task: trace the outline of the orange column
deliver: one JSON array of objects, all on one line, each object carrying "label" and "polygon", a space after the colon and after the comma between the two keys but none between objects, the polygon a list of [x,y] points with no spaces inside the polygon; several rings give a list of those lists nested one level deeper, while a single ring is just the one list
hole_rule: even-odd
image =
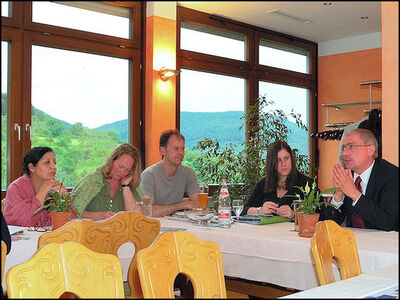
[{"label": "orange column", "polygon": [[382,155],[385,159],[398,166],[399,164],[399,137],[398,124],[399,120],[398,116],[399,110],[399,87],[398,83],[399,79],[399,41],[398,37],[399,31],[399,20],[398,15],[399,7],[398,2],[381,2],[382,37]]},{"label": "orange column", "polygon": [[[146,18],[146,46],[145,99],[145,168],[161,159],[159,148],[159,137],[162,131],[176,128],[176,80],[174,77],[166,81],[161,80],[158,71],[163,67],[171,69],[176,69],[176,21],[162,16],[153,15]],[[176,10],[175,6],[170,6],[166,8]]]}]

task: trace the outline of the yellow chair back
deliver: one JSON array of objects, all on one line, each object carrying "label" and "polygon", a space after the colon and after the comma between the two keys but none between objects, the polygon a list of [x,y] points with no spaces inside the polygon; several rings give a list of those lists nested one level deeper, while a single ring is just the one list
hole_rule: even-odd
[{"label": "yellow chair back", "polygon": [[311,248],[320,285],[324,285],[335,281],[332,264],[335,259],[339,269],[341,280],[346,279],[361,274],[361,268],[355,236],[352,230],[340,227],[336,222],[330,220],[317,222],[315,234],[311,240]]},{"label": "yellow chair back", "polygon": [[3,282],[3,278],[4,272],[5,263],[7,252],[7,246],[5,242],[3,241],[1,241],[1,282]]},{"label": "yellow chair back", "polygon": [[7,272],[6,277],[7,294],[9,298],[58,298],[66,292],[72,293],[81,298],[124,298],[124,293],[122,277],[122,269],[118,258],[110,254],[103,254],[95,252],[76,242],[66,242],[61,244],[57,243],[53,243],[47,244],[38,250],[31,259],[24,263],[14,266]]},{"label": "yellow chair back", "polygon": [[137,268],[136,258],[138,251],[149,246],[155,239],[160,231],[160,223],[157,219],[148,218],[140,213],[136,212],[120,212],[105,220],[97,221],[86,219],[70,221],[63,226],[52,232],[47,232],[39,237],[38,244],[38,248],[47,243],[62,243],[66,241],[75,241],[80,243],[92,250],[97,252],[118,255],[118,248],[126,242],[132,242],[135,246],[135,252],[129,267],[128,274],[128,282],[131,292],[130,296],[137,298],[142,298],[142,293]]},{"label": "yellow chair back", "polygon": [[192,283],[194,291],[194,298],[226,298],[226,289],[221,255],[219,247],[216,243],[202,240],[185,231],[179,231],[177,232],[168,232],[164,233],[157,238],[151,246],[140,251],[137,256],[138,270],[144,298],[175,298],[174,293],[174,282],[177,275],[181,272],[188,277]]}]

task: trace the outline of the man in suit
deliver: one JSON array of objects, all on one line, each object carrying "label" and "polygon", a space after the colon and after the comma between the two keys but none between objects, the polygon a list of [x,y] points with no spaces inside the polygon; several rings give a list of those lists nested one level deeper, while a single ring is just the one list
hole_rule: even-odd
[{"label": "man in suit", "polygon": [[334,185],[342,189],[337,191],[331,201],[331,203],[338,208],[330,217],[340,225],[346,217],[346,227],[352,227],[376,229],[390,231],[399,231],[399,202],[398,167],[383,159],[378,158],[378,143],[373,133],[366,129],[362,129],[358,128],[351,131],[347,134],[343,141],[342,150],[342,157],[345,168],[338,163],[333,166],[332,175]]}]

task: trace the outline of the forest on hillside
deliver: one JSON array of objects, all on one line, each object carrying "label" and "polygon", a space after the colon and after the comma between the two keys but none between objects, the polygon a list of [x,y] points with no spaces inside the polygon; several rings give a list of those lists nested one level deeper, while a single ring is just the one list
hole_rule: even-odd
[{"label": "forest on hillside", "polygon": [[[108,155],[120,144],[127,141],[128,131],[127,119],[101,126],[95,129],[89,129],[80,123],[72,124],[57,119],[33,107],[32,112],[32,147],[39,146],[49,146],[55,151],[57,162],[57,178],[63,181],[68,187],[72,187],[85,175],[100,166]],[[240,129],[243,113],[239,111],[230,111],[214,113],[197,113],[181,112],[181,131],[185,137],[185,159],[183,164],[190,166],[196,171],[197,167],[197,159],[199,155],[195,148],[199,140],[206,138],[218,140],[222,148],[230,144],[234,144],[236,153],[243,149],[244,129]],[[2,139],[1,143],[2,151],[2,188],[6,187],[7,140],[7,102],[2,94]],[[308,154],[308,145],[307,132],[297,127],[294,123],[287,121],[287,125],[292,132],[289,136],[289,143],[301,153]]]}]

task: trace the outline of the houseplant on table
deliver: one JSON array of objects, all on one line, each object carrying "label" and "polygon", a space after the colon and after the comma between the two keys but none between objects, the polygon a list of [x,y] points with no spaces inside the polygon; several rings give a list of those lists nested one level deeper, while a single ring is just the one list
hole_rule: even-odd
[{"label": "houseplant on table", "polygon": [[324,203],[321,199],[322,194],[332,193],[340,189],[336,187],[330,188],[323,191],[318,190],[315,178],[310,188],[308,181],[304,187],[295,186],[300,190],[303,195],[295,194],[295,196],[298,200],[298,206],[295,212],[297,216],[299,224],[299,230],[298,235],[301,237],[312,237],[315,231],[315,227],[320,215],[317,211],[320,209],[321,205],[333,206],[329,203]]},{"label": "houseplant on table", "polygon": [[60,227],[66,223],[70,220],[70,215],[73,203],[69,194],[70,193],[62,193],[60,189],[59,191],[49,191],[48,196],[45,201],[43,206],[37,209],[33,214],[35,214],[45,209],[49,211],[52,219],[52,226],[54,230]]}]

